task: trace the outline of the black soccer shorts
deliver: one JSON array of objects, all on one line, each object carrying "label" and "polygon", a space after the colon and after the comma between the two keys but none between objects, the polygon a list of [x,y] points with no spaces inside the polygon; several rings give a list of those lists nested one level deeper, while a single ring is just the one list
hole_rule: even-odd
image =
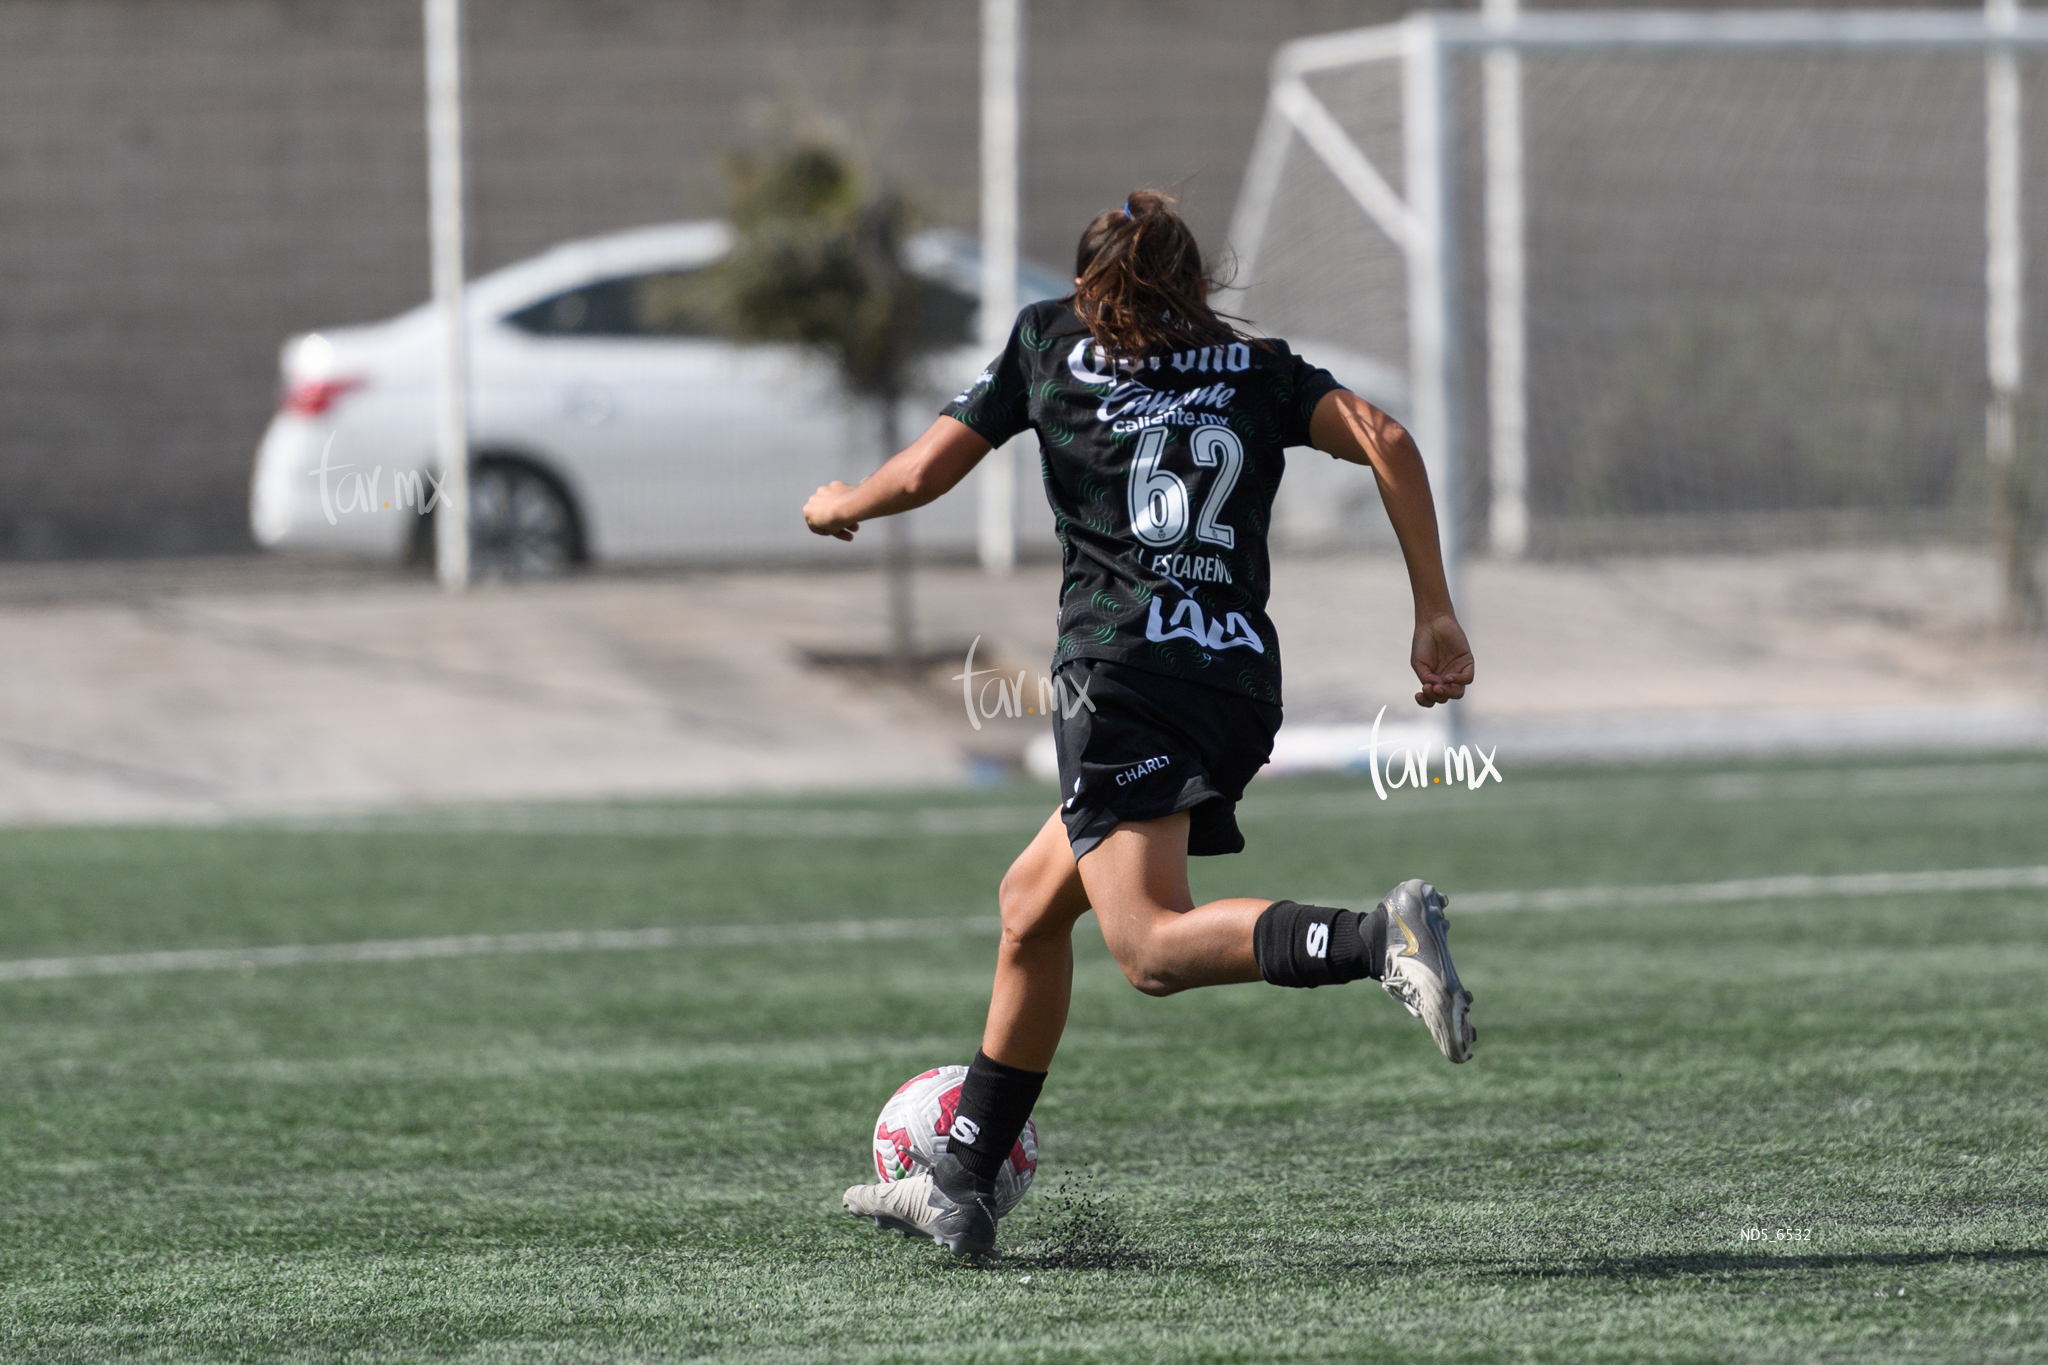
[{"label": "black soccer shorts", "polygon": [[[1077,862],[1123,821],[1152,819],[1189,810],[1189,855],[1207,856],[1237,853],[1245,847],[1233,810],[1251,777],[1269,760],[1282,709],[1215,688],[1111,662],[1085,658],[1069,662],[1057,671],[1068,700],[1053,718],[1062,794],[1062,815]],[[1075,696],[1084,689],[1088,704],[1079,704]]]}]

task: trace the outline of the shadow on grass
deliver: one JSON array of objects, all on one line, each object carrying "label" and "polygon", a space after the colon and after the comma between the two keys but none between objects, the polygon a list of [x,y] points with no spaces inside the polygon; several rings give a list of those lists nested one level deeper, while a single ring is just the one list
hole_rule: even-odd
[{"label": "shadow on grass", "polygon": [[1531,1278],[1635,1278],[1727,1273],[1772,1273],[1876,1267],[1899,1267],[1949,1263],[1970,1264],[2024,1263],[2048,1259],[2048,1248],[2031,1247],[1967,1251],[1884,1252],[1786,1255],[1763,1253],[1716,1252],[1684,1255],[1595,1258],[1556,1268],[1529,1267],[1514,1273]]},{"label": "shadow on grass", "polygon": [[1353,1239],[1317,1245],[1312,1240],[1244,1243],[1222,1246],[1197,1238],[1176,1237],[1156,1223],[1120,1217],[1090,1172],[1067,1176],[1042,1199],[1049,1206],[1033,1228],[1036,1235],[977,1264],[988,1270],[1096,1270],[1153,1272],[1223,1266],[1258,1267],[1280,1274],[1351,1275],[1362,1273],[1393,1275],[1458,1271],[1481,1278],[1572,1280],[1629,1280],[1721,1275],[1758,1276],[1948,1264],[1977,1266],[2024,1265],[2048,1260],[2048,1246],[1783,1254],[1765,1248],[1578,1258],[1520,1255],[1444,1256],[1420,1260],[1385,1245],[1364,1249]]},{"label": "shadow on grass", "polygon": [[[1202,1243],[1160,1243],[1142,1235],[1135,1236],[1112,1223],[1104,1203],[1084,1192],[1062,1196],[1053,1222],[1038,1236],[983,1264],[991,1270],[1103,1270],[1151,1272],[1230,1265],[1261,1267],[1274,1273],[1326,1275],[1440,1273],[1458,1263],[1341,1251],[1280,1246],[1236,1248],[1226,1255],[1207,1255]],[[1608,1257],[1547,1264],[1504,1264],[1494,1257],[1463,1261],[1463,1269],[1479,1278],[1538,1280],[1621,1280],[1723,1275],[1756,1276],[1949,1264],[1983,1266],[2030,1264],[2048,1260],[2048,1247],[1783,1255],[1732,1252]]]}]

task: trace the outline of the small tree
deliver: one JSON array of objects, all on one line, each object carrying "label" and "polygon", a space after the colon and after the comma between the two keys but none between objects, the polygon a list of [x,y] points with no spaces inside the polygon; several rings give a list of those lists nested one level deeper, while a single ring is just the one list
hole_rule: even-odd
[{"label": "small tree", "polygon": [[[909,211],[900,193],[872,185],[841,154],[819,143],[799,140],[762,155],[735,155],[727,161],[731,214],[739,241],[717,272],[732,331],[742,340],[793,342],[819,349],[832,359],[846,391],[873,415],[881,461],[901,448],[896,416],[918,348],[927,287],[904,268],[900,249]],[[886,521],[886,563],[892,655],[907,671],[915,662],[908,525],[901,516]]]}]

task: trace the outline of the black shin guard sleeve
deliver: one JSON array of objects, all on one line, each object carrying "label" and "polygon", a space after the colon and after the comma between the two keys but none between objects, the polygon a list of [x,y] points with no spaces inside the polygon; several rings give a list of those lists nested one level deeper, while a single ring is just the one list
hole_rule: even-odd
[{"label": "black shin guard sleeve", "polygon": [[1353,981],[1370,975],[1369,945],[1360,916],[1353,911],[1276,901],[1262,913],[1254,928],[1254,957],[1263,980],[1275,985],[1306,988]]},{"label": "black shin guard sleeve", "polygon": [[994,1180],[1029,1118],[1048,1074],[1007,1066],[978,1051],[961,1086],[958,1105],[949,1131],[948,1150],[970,1171],[981,1179]]},{"label": "black shin guard sleeve", "polygon": [[1376,981],[1383,980],[1385,938],[1388,930],[1387,911],[1382,907],[1377,907],[1370,912],[1357,916],[1356,928],[1362,943],[1364,975]]}]

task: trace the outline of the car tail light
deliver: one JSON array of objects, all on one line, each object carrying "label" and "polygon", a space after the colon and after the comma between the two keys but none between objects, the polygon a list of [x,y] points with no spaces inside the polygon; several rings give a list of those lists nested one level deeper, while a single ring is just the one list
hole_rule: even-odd
[{"label": "car tail light", "polygon": [[304,379],[288,383],[279,405],[280,412],[303,417],[318,417],[324,415],[335,403],[348,394],[365,386],[366,380],[359,378],[337,378],[333,379]]}]

